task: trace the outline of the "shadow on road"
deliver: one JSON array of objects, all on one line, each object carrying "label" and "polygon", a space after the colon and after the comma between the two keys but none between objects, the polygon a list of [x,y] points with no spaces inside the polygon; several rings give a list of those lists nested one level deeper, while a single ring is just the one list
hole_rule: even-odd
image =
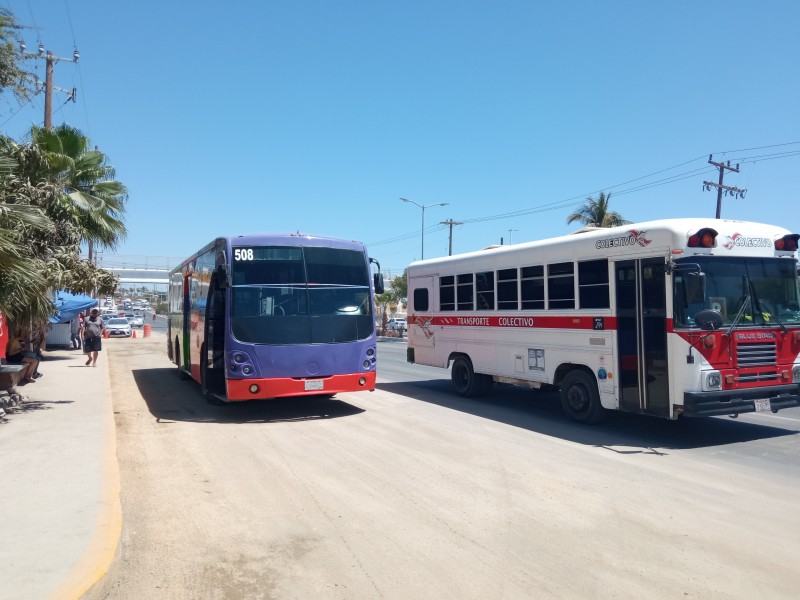
[{"label": "shadow on road", "polygon": [[798,431],[721,417],[669,420],[641,415],[608,411],[605,421],[596,425],[583,425],[572,421],[562,412],[558,393],[531,390],[509,385],[495,385],[492,393],[482,398],[462,398],[452,390],[449,380],[439,379],[425,381],[386,383],[378,384],[378,388],[414,399],[525,429],[534,432],[582,444],[605,448],[613,452],[659,454],[654,448],[678,450],[719,446],[786,436],[796,435]]},{"label": "shadow on road", "polygon": [[204,423],[279,423],[337,418],[351,416],[364,412],[364,410],[337,399],[309,398],[250,401],[219,405],[210,404],[200,392],[200,386],[194,381],[178,379],[175,368],[133,370],[134,379],[152,415],[160,422],[178,421]]}]

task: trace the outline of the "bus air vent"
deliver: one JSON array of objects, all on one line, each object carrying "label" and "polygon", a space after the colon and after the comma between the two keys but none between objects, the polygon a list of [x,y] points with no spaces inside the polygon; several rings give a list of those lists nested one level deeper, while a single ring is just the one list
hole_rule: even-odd
[{"label": "bus air vent", "polygon": [[773,366],[777,364],[777,360],[776,345],[774,341],[768,342],[760,342],[737,345],[737,358],[739,367],[763,366]]}]

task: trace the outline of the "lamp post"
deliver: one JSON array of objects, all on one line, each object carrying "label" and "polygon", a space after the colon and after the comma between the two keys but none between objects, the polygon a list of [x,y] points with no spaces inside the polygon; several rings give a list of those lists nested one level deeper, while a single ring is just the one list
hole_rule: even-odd
[{"label": "lamp post", "polygon": [[449,203],[437,203],[426,205],[422,205],[412,200],[404,198],[399,198],[404,202],[413,204],[421,208],[422,212],[421,247],[421,260],[425,259],[424,258],[424,219],[425,209],[430,207],[439,206],[447,206]]}]

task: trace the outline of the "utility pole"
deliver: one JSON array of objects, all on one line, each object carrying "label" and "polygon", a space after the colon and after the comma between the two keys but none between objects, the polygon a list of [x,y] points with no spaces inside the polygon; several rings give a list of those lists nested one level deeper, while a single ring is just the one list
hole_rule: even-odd
[{"label": "utility pole", "polygon": [[718,183],[703,181],[705,191],[710,191],[712,187],[717,189],[717,195],[716,218],[721,219],[721,211],[722,195],[724,190],[726,195],[730,195],[739,198],[744,198],[747,190],[723,185],[724,171],[729,170],[739,174],[739,164],[734,167],[730,167],[730,161],[727,161],[727,164],[712,161],[712,155],[709,155],[708,163],[713,165],[719,169],[719,179]]},{"label": "utility pole", "polygon": [[453,227],[455,225],[460,225],[464,222],[458,222],[451,220],[447,220],[439,223],[442,224],[449,225],[449,256],[452,256]]},{"label": "utility pole", "polygon": [[39,44],[37,53],[32,53],[26,52],[26,46],[24,42],[20,42],[20,48],[21,54],[26,58],[42,59],[46,61],[46,75],[44,87],[45,95],[45,103],[44,126],[45,130],[52,130],[52,96],[54,89],[63,92],[67,93],[68,97],[67,101],[71,100],[75,103],[76,95],[76,88],[68,90],[54,86],[53,79],[54,63],[64,61],[78,62],[80,55],[77,49],[74,50],[72,59],[55,56],[49,49],[45,54],[45,49],[42,43]]},{"label": "utility pole", "polygon": [[512,232],[519,231],[519,230],[514,229],[510,229],[508,230],[509,234],[509,245],[513,244],[512,243]]}]

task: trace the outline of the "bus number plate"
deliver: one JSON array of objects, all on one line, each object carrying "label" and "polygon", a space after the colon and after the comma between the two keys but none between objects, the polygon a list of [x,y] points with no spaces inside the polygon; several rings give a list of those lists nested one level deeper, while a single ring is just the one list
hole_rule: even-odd
[{"label": "bus number plate", "polygon": [[306,380],[304,383],[305,387],[305,391],[311,391],[324,390],[323,386],[324,382],[323,380]]},{"label": "bus number plate", "polygon": [[767,412],[771,411],[771,403],[769,399],[762,399],[758,400],[755,400],[755,408],[756,412]]}]

